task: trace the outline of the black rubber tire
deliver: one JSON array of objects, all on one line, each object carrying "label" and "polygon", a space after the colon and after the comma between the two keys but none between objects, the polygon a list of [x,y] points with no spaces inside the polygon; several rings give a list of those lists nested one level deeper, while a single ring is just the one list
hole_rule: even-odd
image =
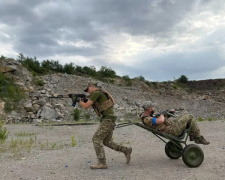
[{"label": "black rubber tire", "polygon": [[194,144],[189,144],[191,145],[188,145],[184,148],[182,156],[183,162],[188,166],[194,168],[192,167],[197,167],[201,165],[204,159],[204,154],[201,148],[198,146]]},{"label": "black rubber tire", "polygon": [[165,152],[168,157],[172,159],[178,159],[182,156],[183,148],[181,144],[177,142],[176,144],[171,141],[169,141],[168,143],[167,141],[165,148]]}]

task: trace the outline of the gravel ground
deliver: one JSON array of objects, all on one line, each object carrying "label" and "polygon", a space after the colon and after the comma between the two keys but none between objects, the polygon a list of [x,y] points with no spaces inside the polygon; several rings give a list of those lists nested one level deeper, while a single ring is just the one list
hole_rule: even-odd
[{"label": "gravel ground", "polygon": [[[70,180],[79,179],[83,180],[88,179],[102,179],[107,180],[111,179],[148,180],[160,179],[183,180],[201,179],[212,180],[214,179],[221,180],[225,179],[225,122],[221,121],[215,121],[213,122],[200,122],[199,124],[202,134],[212,143],[208,146],[200,145],[204,152],[205,158],[203,164],[197,168],[189,168],[183,163],[182,158],[176,160],[172,160],[167,157],[164,150],[165,144],[151,133],[137,126],[131,126],[115,129],[114,134],[114,141],[121,142],[126,146],[131,146],[133,149],[131,161],[129,165],[125,164],[125,159],[124,155],[107,148],[105,148],[108,166],[109,168],[105,170],[91,170],[88,166],[97,162],[91,139],[98,125],[76,126],[56,126],[52,127],[42,126],[44,127],[29,125],[6,125],[10,135],[6,142],[1,146],[0,161],[0,180]],[[11,139],[19,138],[25,140],[31,138],[35,141],[30,149],[23,148],[21,149],[16,149],[12,153],[12,148],[6,149],[12,144]],[[74,134],[77,145],[72,148],[71,138]],[[16,137],[14,133],[25,132],[23,137]],[[29,138],[28,133],[34,133]]]}]

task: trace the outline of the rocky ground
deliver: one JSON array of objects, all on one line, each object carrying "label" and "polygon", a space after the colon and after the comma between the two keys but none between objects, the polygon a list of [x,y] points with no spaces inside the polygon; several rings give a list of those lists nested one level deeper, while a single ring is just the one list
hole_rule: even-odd
[{"label": "rocky ground", "polygon": [[[198,118],[200,117],[204,119],[223,119],[225,116],[224,106],[225,107],[225,79],[202,81],[191,81],[189,82],[191,89],[179,87],[175,84],[175,81],[159,82],[148,82],[147,84],[137,79],[132,79],[132,86],[127,86],[126,82],[121,78],[115,78],[113,79],[105,79],[105,82],[99,81],[98,82],[99,87],[108,90],[114,98],[116,103],[114,109],[119,121],[134,119],[136,119],[142,109],[135,106],[135,103],[143,104],[146,101],[150,100],[156,102],[159,106],[158,111],[174,108],[180,108],[184,109],[184,112],[192,114]],[[4,73],[14,79],[15,79],[15,84],[21,87],[27,95],[27,98],[22,100],[17,110],[13,111],[6,115],[4,111],[5,104],[4,100],[0,98],[0,119],[7,123],[28,122],[34,123],[51,122],[63,123],[73,121],[73,116],[71,115],[74,109],[71,105],[71,99],[51,99],[47,97],[57,94],[82,93],[91,77],[56,73],[42,76],[34,76],[18,62],[12,59],[7,59],[0,62],[0,68],[4,70],[8,68],[11,71]],[[90,120],[96,119],[95,113],[91,110],[86,111],[82,110],[81,119]],[[85,117],[90,117],[89,119]]]},{"label": "rocky ground", "polygon": [[211,143],[209,146],[200,145],[204,152],[205,158],[203,164],[197,168],[189,168],[183,163],[182,158],[175,160],[169,159],[164,152],[165,144],[151,133],[137,126],[131,126],[115,129],[113,138],[117,142],[121,142],[126,146],[130,146],[133,148],[132,157],[130,164],[126,166],[124,155],[107,148],[105,148],[109,170],[92,170],[88,167],[96,162],[96,158],[91,139],[98,125],[78,126],[36,126],[29,124],[13,124],[5,125],[9,132],[9,136],[5,143],[0,146],[0,179],[5,180],[54,180],[58,179],[62,180],[87,179],[108,179],[124,179],[135,180],[139,179],[146,180],[151,179],[192,180],[215,180],[221,180],[225,179],[225,139],[225,121],[217,120],[219,121],[207,121],[198,123],[202,133]]}]

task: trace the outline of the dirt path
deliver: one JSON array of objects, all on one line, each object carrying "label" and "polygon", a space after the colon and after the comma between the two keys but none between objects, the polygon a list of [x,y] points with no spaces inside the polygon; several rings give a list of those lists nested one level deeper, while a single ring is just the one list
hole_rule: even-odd
[{"label": "dirt path", "polygon": [[[97,125],[80,126],[40,127],[29,125],[6,125],[10,134],[5,144],[5,148],[12,144],[11,138],[16,139],[15,133],[24,132],[24,137],[18,137],[24,140],[32,138],[35,141],[30,149],[14,150],[14,152],[10,149],[0,153],[0,179],[5,180],[70,180],[79,179],[83,180],[88,179],[102,179],[107,180],[111,179],[148,180],[160,179],[183,180],[197,179],[202,180],[225,179],[225,122],[222,121],[204,122],[199,123],[202,134],[212,143],[207,146],[200,145],[204,152],[205,156],[203,164],[197,168],[189,168],[183,163],[182,158],[176,160],[172,160],[167,157],[164,151],[165,144],[151,133],[143,129],[136,126],[130,126],[114,130],[114,141],[121,142],[127,146],[132,146],[133,150],[131,162],[128,166],[125,163],[125,159],[124,155],[106,148],[107,162],[109,169],[105,170],[90,170],[89,165],[96,163],[96,157],[91,140],[92,136],[96,129]],[[74,134],[77,145],[73,147],[71,138]]]}]

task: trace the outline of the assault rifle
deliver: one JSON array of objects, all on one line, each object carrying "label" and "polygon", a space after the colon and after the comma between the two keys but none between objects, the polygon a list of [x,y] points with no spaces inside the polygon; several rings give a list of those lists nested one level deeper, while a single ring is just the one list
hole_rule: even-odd
[{"label": "assault rifle", "polygon": [[77,102],[81,101],[85,102],[89,101],[88,100],[85,94],[69,94],[65,95],[55,95],[48,97],[51,98],[71,98],[72,100],[72,106],[75,106]]},{"label": "assault rifle", "polygon": [[172,116],[172,117],[176,117],[175,113],[179,111],[180,110],[184,110],[182,109],[175,109],[171,110],[166,110],[159,112],[161,113],[153,114],[153,117],[158,117],[162,114],[166,117],[168,118]]}]

